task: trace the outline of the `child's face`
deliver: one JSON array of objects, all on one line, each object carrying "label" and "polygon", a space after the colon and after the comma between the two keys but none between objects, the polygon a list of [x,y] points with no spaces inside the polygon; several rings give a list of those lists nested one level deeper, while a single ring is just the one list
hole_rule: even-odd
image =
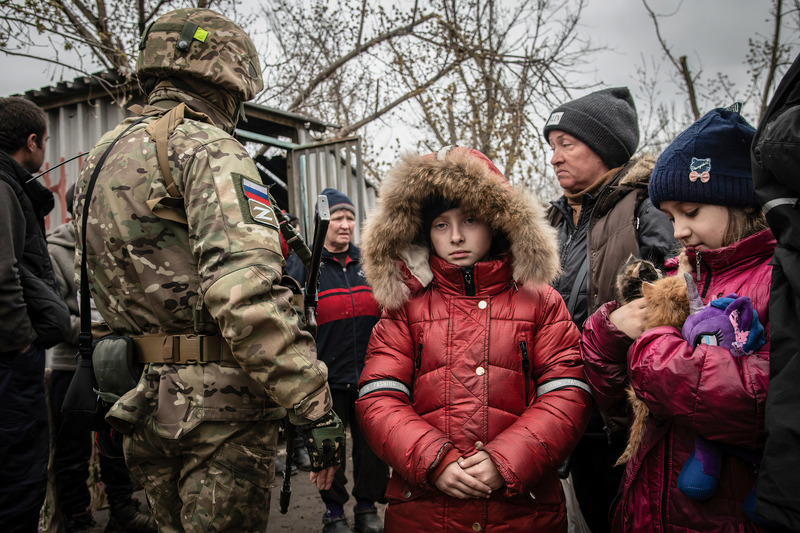
[{"label": "child's face", "polygon": [[489,256],[492,240],[491,230],[487,224],[478,220],[471,214],[464,211],[460,208],[455,208],[444,212],[435,218],[431,226],[430,237],[436,255],[450,263],[463,267],[468,267],[473,265],[477,262],[486,260]]},{"label": "child's face", "polygon": [[693,247],[698,250],[715,249],[724,246],[724,237],[728,228],[729,218],[727,207],[717,205],[686,202],[668,201],[662,201],[659,208],[667,214],[673,224],[674,232],[674,237],[686,247]]}]

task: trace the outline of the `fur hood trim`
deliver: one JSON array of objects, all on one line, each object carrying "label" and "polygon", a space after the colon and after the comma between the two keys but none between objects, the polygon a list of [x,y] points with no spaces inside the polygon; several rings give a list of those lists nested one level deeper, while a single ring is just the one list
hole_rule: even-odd
[{"label": "fur hood trim", "polygon": [[641,186],[646,187],[649,181],[650,175],[655,165],[656,158],[650,154],[646,154],[633,161],[632,165],[626,171],[623,169],[624,174],[621,178],[619,183],[622,185]]},{"label": "fur hood trim", "polygon": [[414,154],[406,154],[381,182],[377,207],[365,224],[362,236],[363,267],[375,298],[385,309],[397,309],[406,303],[413,292],[429,285],[433,278],[428,261],[431,250],[422,233],[422,206],[426,199],[435,195],[447,200],[456,201],[460,206],[488,224],[493,231],[501,230],[509,237],[514,279],[521,284],[549,284],[560,271],[555,230],[546,222],[541,204],[532,194],[512,187],[487,157],[475,149],[455,148],[444,154],[422,156]]}]

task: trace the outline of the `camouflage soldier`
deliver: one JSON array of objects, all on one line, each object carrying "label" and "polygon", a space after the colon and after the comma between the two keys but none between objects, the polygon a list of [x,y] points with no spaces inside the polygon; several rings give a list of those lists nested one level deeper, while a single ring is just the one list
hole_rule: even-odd
[{"label": "camouflage soldier", "polygon": [[[318,437],[319,448],[312,452],[314,468],[310,478],[321,488],[329,487],[338,464],[344,432],[332,409],[325,365],[317,360],[313,338],[299,329],[289,290],[279,285],[282,263],[278,226],[256,168],[244,147],[231,136],[243,104],[264,87],[254,44],[237,24],[207,9],[178,9],[158,18],[143,35],[136,70],[148,97],[148,106],[136,110],[144,119],[130,118],[100,140],[82,167],[76,190],[77,260],[86,252],[92,296],[100,313],[115,334],[133,337],[136,357],[147,365],[137,387],[123,395],[106,417],[123,435],[125,457],[132,474],[143,484],[160,531],[261,531],[266,530],[279,421],[288,411],[290,421]],[[83,213],[89,181],[97,164],[101,165],[85,222]],[[81,226],[86,223],[86,250],[81,250]]]}]

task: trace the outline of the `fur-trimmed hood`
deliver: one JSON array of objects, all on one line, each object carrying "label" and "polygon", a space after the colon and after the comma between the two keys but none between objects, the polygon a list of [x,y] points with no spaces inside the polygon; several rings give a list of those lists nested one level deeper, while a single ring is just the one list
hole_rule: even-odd
[{"label": "fur-trimmed hood", "polygon": [[621,172],[620,181],[620,185],[640,186],[647,186],[652,171],[656,162],[656,158],[650,154],[645,154],[638,158],[632,160],[632,165]]},{"label": "fur-trimmed hood", "polygon": [[460,147],[425,156],[406,154],[383,180],[380,187],[378,205],[365,224],[362,239],[363,267],[377,301],[388,310],[401,307],[415,290],[428,286],[434,277],[429,264],[430,246],[422,234],[422,207],[427,198],[436,197],[457,202],[462,208],[488,224],[493,231],[502,231],[509,238],[514,280],[521,284],[549,284],[560,271],[555,230],[546,222],[541,204],[532,194],[512,187],[489,159],[477,150]]}]

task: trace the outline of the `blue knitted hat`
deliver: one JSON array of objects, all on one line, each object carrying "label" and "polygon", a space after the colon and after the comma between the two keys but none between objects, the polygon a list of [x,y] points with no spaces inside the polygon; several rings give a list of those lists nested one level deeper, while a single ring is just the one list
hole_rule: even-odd
[{"label": "blue knitted hat", "polygon": [[709,112],[676,137],[659,157],[651,174],[648,190],[651,201],[657,207],[664,201],[692,202],[728,206],[758,206],[752,179],[750,148],[756,130],[740,115],[741,104],[737,103],[727,108],[718,108]]},{"label": "blue knitted hat", "polygon": [[329,210],[331,214],[336,211],[342,209],[346,209],[355,214],[355,206],[348,196],[341,192],[333,188],[326,188],[320,193],[328,197]]}]

